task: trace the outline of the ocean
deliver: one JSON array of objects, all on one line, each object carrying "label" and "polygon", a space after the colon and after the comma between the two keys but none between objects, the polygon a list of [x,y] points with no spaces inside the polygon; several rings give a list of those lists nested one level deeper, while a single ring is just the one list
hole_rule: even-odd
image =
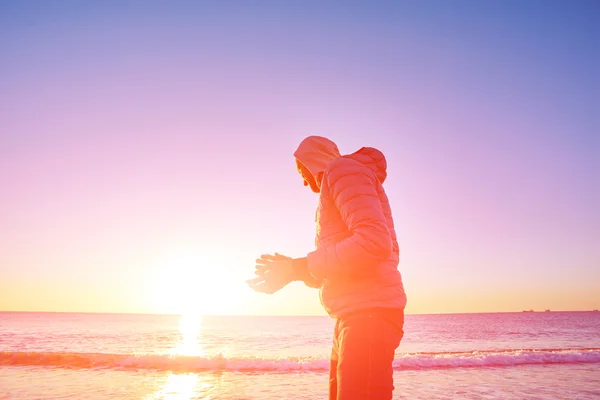
[{"label": "ocean", "polygon": [[[34,313],[4,312],[0,315],[0,399],[36,400],[45,399],[136,399],[143,400],[242,399],[327,399],[328,364],[334,321],[327,317],[283,316],[203,316],[61,313]],[[396,354],[394,399],[600,399],[600,312],[542,312],[406,315],[405,336]]]}]

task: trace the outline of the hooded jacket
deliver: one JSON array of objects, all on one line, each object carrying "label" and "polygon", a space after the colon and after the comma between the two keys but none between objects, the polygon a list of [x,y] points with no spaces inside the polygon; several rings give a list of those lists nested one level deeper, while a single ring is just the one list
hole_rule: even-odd
[{"label": "hooded jacket", "polygon": [[354,153],[342,156],[334,142],[320,136],[310,136],[302,141],[294,155],[308,170],[314,179],[319,190],[319,199],[316,217],[316,229],[315,250],[307,255],[309,273],[320,286],[321,302],[328,313],[336,319],[363,310],[375,308],[405,309],[406,297],[401,276],[398,270],[399,258],[399,249],[389,202],[382,185],[387,176],[385,156],[377,149],[364,147]]}]

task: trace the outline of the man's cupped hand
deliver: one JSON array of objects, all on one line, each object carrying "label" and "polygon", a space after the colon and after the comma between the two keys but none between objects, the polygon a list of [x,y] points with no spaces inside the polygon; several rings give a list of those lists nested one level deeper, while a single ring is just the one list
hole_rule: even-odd
[{"label": "man's cupped hand", "polygon": [[261,255],[260,258],[256,259],[255,273],[257,277],[246,281],[251,288],[255,291],[268,294],[272,294],[278,291],[294,280],[294,272],[292,264],[292,258],[276,253],[274,255],[266,254]]}]

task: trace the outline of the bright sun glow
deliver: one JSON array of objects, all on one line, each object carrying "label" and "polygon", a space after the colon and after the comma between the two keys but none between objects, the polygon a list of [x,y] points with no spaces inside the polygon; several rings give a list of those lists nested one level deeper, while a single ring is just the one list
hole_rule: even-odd
[{"label": "bright sun glow", "polygon": [[179,251],[165,257],[158,263],[158,273],[155,277],[153,296],[154,308],[158,312],[182,314],[187,316],[226,313],[236,309],[240,291],[237,286],[243,283],[243,279],[233,276],[227,270],[221,257],[206,251]]}]

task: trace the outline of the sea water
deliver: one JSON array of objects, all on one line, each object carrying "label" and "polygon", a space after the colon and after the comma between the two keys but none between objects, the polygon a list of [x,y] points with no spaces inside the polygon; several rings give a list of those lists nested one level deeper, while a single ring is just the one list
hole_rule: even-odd
[{"label": "sea water", "polygon": [[[334,321],[327,317],[284,316],[199,316],[53,313],[0,313],[0,399],[138,399],[142,400],[161,399],[180,400],[203,399],[327,399],[329,357]],[[394,361],[395,399],[600,399],[600,312],[525,312],[518,313],[406,315],[405,334]]]}]

